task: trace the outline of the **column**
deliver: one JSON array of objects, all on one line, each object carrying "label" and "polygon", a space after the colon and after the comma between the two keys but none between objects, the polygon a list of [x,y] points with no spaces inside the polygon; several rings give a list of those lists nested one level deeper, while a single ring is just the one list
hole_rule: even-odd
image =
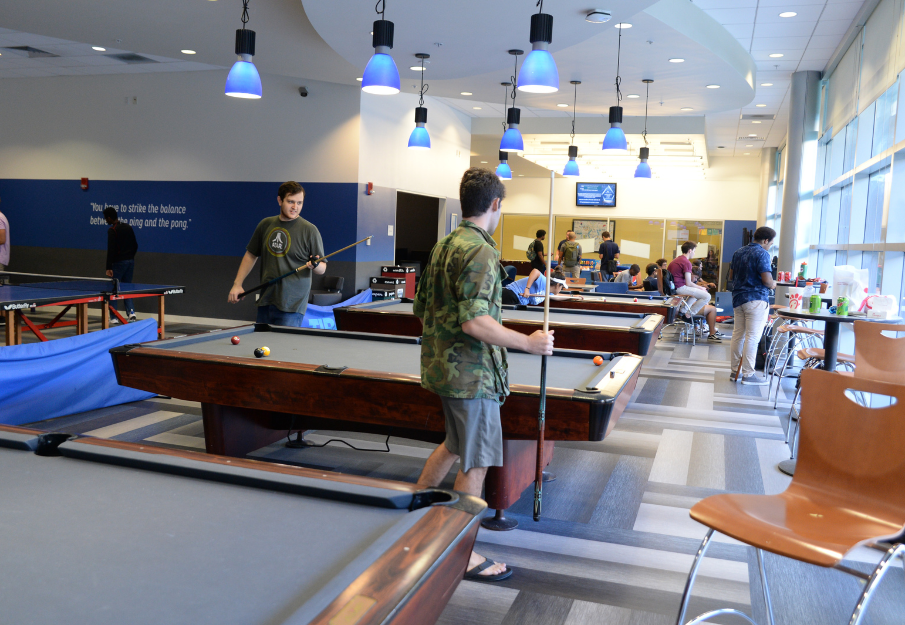
[{"label": "column", "polygon": [[[759,227],[766,224],[766,218],[770,185],[774,183],[776,169],[775,164],[777,148],[772,147],[770,148],[762,148],[761,153],[761,166],[757,226]],[[782,198],[777,198],[778,202]]]},{"label": "column", "polygon": [[820,72],[812,71],[803,71],[792,74],[787,143],[785,154],[785,168],[778,263],[781,270],[792,270],[796,268],[796,259],[806,260],[808,248],[801,250],[802,237],[807,237],[810,227],[811,207],[815,182],[816,148],[819,118]]}]

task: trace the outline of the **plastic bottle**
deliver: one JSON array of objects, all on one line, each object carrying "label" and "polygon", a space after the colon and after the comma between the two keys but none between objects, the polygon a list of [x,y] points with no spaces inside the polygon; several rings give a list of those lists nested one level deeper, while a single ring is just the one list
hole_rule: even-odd
[{"label": "plastic bottle", "polygon": [[806,275],[807,262],[802,262],[798,273],[798,277],[803,279],[807,276]]}]

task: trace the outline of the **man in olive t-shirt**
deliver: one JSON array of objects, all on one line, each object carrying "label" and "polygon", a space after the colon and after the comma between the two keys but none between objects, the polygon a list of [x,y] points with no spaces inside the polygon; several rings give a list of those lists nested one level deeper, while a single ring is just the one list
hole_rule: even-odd
[{"label": "man in olive t-shirt", "polygon": [[265,288],[260,292],[256,322],[285,326],[301,327],[311,286],[312,271],[320,275],[326,271],[326,261],[320,262],[316,267],[312,267],[311,257],[318,258],[324,255],[321,235],[315,226],[300,216],[304,199],[304,188],[296,182],[290,181],[281,185],[278,192],[279,215],[263,219],[258,225],[248,244],[234,283],[227,298],[230,303],[236,303],[244,290],[243,281],[261,257],[261,282],[265,282],[305,265],[306,269]]}]

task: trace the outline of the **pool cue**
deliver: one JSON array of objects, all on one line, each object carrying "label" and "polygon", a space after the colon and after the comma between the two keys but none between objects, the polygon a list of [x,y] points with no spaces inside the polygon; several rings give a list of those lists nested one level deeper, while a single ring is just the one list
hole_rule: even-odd
[{"label": "pool cue", "polygon": [[[299,272],[308,267],[306,264],[269,281],[258,285],[239,294],[238,299],[243,299],[246,295],[265,288],[280,281],[289,276]],[[358,245],[372,238],[372,235],[361,240],[333,252],[313,262],[315,267],[321,262],[332,256]]]},{"label": "pool cue", "polygon": [[[545,419],[546,387],[546,378],[547,356],[543,355],[541,363],[540,397],[538,419],[538,443],[536,459],[536,473],[533,518],[536,523],[540,520],[542,505],[542,491],[544,460]],[[551,236],[551,245],[548,245],[548,259],[545,284],[543,331],[548,333],[549,323],[550,294],[552,269],[553,213],[554,185],[555,174],[551,169],[550,186],[549,221],[548,232]]]}]

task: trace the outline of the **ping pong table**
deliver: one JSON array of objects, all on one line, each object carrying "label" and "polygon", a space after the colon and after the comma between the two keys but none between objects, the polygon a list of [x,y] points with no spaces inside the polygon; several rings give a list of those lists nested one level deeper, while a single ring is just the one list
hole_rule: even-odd
[{"label": "ping pong table", "polygon": [[[112,279],[73,279],[43,282],[30,282],[0,286],[0,309],[5,319],[5,331],[6,345],[19,345],[22,341],[22,325],[35,334],[41,342],[49,340],[42,330],[76,325],[77,334],[88,333],[88,305],[92,303],[102,303],[102,329],[109,329],[111,312],[124,324],[126,320],[119,311],[109,306],[112,301],[152,297],[158,298],[158,335],[162,339],[165,327],[164,300],[165,295],[182,294],[185,287],[179,286],[132,283],[124,284]],[[63,306],[62,310],[49,322],[38,323],[27,317],[39,308],[48,306]],[[57,277],[4,272],[3,276]],[[76,319],[63,320],[63,317],[74,307],[76,311]]]}]

